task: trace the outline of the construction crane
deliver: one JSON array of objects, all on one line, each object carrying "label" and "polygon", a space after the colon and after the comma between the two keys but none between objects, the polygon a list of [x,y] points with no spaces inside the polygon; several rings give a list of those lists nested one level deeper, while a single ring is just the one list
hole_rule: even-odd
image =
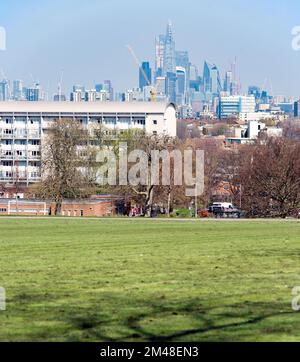
[{"label": "construction crane", "polygon": [[130,45],[127,45],[126,48],[128,49],[137,65],[138,65],[139,69],[141,72],[146,82],[147,86],[151,87],[150,94],[151,102],[156,102],[157,100],[157,96],[158,92],[157,90],[158,84],[157,82],[156,86],[151,85],[151,83],[149,79],[142,66],[142,64],[139,60],[134,51]]}]

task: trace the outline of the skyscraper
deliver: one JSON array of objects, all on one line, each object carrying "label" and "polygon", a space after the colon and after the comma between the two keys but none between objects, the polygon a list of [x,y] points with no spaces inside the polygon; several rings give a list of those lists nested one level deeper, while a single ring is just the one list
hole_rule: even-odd
[{"label": "skyscraper", "polygon": [[232,71],[227,71],[225,75],[224,86],[224,92],[228,92],[231,96],[232,94],[232,82],[233,80]]},{"label": "skyscraper", "polygon": [[7,80],[4,80],[0,82],[0,101],[7,101],[9,98],[9,84]]},{"label": "skyscraper", "polygon": [[177,105],[183,105],[186,101],[187,80],[186,75],[186,69],[183,67],[177,66],[176,69],[176,101]]},{"label": "skyscraper", "polygon": [[156,37],[155,42],[155,77],[160,77],[163,75],[164,61],[165,45],[166,39],[165,35],[160,35]]},{"label": "skyscraper", "polygon": [[112,101],[114,100],[114,95],[111,81],[110,80],[105,80],[104,83],[103,91],[104,90],[108,93],[109,97],[109,100]]},{"label": "skyscraper", "polygon": [[13,83],[13,99],[17,101],[22,100],[23,98],[23,82],[20,80],[14,80]]},{"label": "skyscraper", "polygon": [[144,87],[149,86],[152,84],[152,71],[150,67],[150,63],[148,62],[143,62],[141,67],[139,70],[139,87],[142,91],[144,88]]},{"label": "skyscraper", "polygon": [[212,65],[205,61],[204,65],[203,74],[203,92],[208,95],[214,96],[218,96],[222,89],[222,87],[220,75],[219,71],[216,65],[214,64]]},{"label": "skyscraper", "polygon": [[166,94],[168,97],[170,102],[176,103],[176,79],[177,81],[176,73],[170,72],[168,72],[166,78]]},{"label": "skyscraper", "polygon": [[190,66],[189,55],[187,51],[176,51],[176,71],[178,66],[184,69],[185,71],[185,87],[184,91],[185,99],[184,99],[188,104],[189,98],[189,93],[190,73]]},{"label": "skyscraper", "polygon": [[165,41],[164,56],[164,60],[163,69],[164,75],[167,75],[167,73],[171,73],[175,74],[176,72],[176,60],[175,47],[175,43],[173,35],[172,26],[170,20],[167,26],[167,29]]}]

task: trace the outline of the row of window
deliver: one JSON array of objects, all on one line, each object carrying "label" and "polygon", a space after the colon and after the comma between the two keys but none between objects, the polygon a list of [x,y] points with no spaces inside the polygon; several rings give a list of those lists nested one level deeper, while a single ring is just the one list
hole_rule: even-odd
[{"label": "row of window", "polygon": [[[13,172],[7,171],[3,172],[0,172],[0,178],[4,178],[2,177],[9,178],[13,178],[14,175]],[[40,173],[36,172],[30,172],[29,174],[29,178],[34,179],[40,178]],[[19,174],[18,177],[21,178],[26,178],[26,175],[24,174]]]},{"label": "row of window", "polygon": [[[28,143],[28,145],[38,146],[41,145],[41,141],[39,140],[29,140]],[[8,145],[12,145],[13,142],[14,141],[9,139],[7,140],[2,141],[2,144]],[[19,141],[14,143],[14,144],[25,145],[27,144],[27,141],[25,140],[21,140]]]},{"label": "row of window", "polygon": [[[36,161],[29,161],[28,165],[31,167],[40,167],[40,163]],[[4,166],[12,166],[14,165],[13,162],[14,161],[1,161],[1,165]]]},{"label": "row of window", "polygon": [[[26,151],[20,150],[16,150],[13,154],[13,151],[6,150],[8,151],[4,151],[3,154],[5,156],[11,156],[16,155],[14,156],[19,157],[26,156]],[[32,151],[28,152],[29,157],[31,156],[36,157],[40,157],[41,153],[40,151]]]}]

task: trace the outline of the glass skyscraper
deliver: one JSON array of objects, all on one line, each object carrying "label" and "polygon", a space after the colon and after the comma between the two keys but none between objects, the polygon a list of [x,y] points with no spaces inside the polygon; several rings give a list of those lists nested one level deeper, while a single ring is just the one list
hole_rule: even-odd
[{"label": "glass skyscraper", "polygon": [[152,73],[149,62],[143,62],[140,69],[139,70],[139,87],[141,90],[145,89],[143,88],[152,84]]},{"label": "glass skyscraper", "polygon": [[176,60],[175,47],[175,43],[173,35],[172,26],[171,22],[169,22],[167,26],[167,29],[165,41],[164,58],[164,62],[163,67],[164,75],[167,75],[167,73],[176,73]]},{"label": "glass skyscraper", "polygon": [[155,44],[155,77],[160,77],[163,75],[164,61],[165,45],[166,39],[165,35],[160,35],[156,37]]}]

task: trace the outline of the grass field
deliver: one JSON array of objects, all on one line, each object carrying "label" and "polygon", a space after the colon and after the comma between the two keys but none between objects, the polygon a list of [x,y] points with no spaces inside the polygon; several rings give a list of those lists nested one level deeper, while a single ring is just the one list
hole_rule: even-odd
[{"label": "grass field", "polygon": [[300,284],[300,223],[284,221],[246,221],[234,222],[198,221],[62,219],[0,219],[0,286],[5,287],[7,295],[7,311],[0,311],[0,341],[217,341],[300,341],[300,313],[293,312],[291,306],[291,289]]}]

